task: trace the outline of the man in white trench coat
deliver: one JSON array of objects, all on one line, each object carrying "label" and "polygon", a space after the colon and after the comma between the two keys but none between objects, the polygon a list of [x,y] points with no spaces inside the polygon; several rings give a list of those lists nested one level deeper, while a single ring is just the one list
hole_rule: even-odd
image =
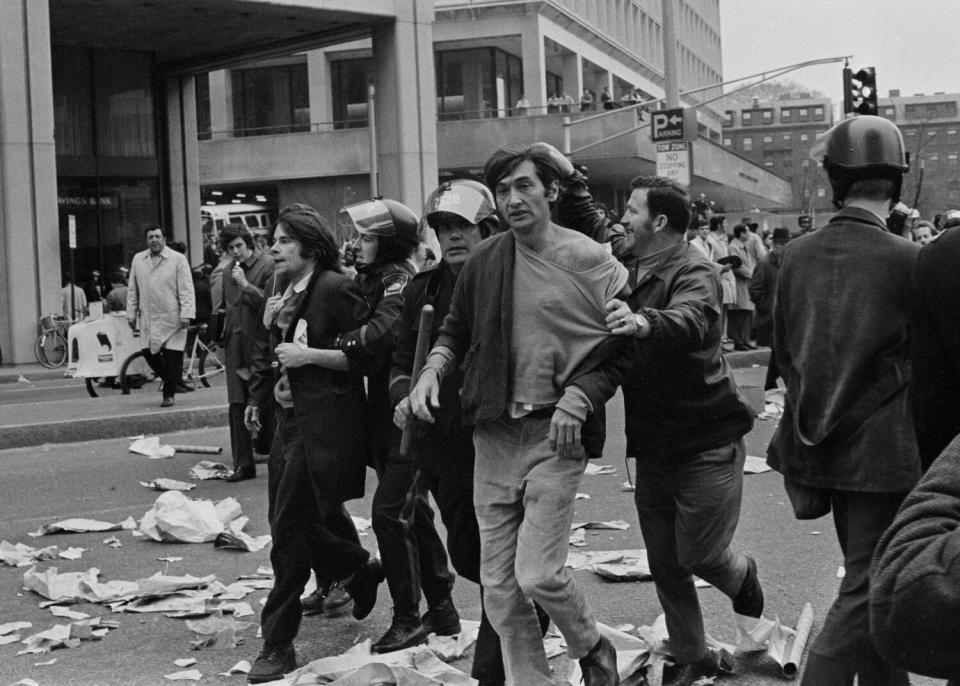
[{"label": "man in white trench coat", "polygon": [[162,227],[156,226],[146,230],[147,249],[136,254],[132,261],[128,283],[127,318],[131,327],[136,328],[138,316],[140,321],[140,339],[146,360],[163,381],[161,407],[173,406],[177,387],[181,382],[183,355],[187,337],[187,328],[195,314],[195,296],[190,267],[185,257],[166,246],[166,239]]}]

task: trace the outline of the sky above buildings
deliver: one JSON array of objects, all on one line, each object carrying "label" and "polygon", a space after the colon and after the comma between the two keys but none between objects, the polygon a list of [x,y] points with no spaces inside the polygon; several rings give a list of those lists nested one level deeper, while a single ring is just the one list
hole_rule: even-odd
[{"label": "sky above buildings", "polygon": [[[869,65],[876,68],[879,97],[887,97],[889,89],[899,89],[902,95],[960,92],[960,0],[720,0],[724,80],[731,79],[814,59],[851,55],[850,66],[855,70]],[[842,99],[842,63],[800,69],[784,77],[807,87],[822,91],[838,104]]]}]

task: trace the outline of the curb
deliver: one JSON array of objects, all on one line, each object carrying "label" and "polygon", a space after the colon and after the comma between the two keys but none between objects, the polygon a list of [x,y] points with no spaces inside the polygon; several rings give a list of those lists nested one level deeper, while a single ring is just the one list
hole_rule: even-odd
[{"label": "curb", "polygon": [[225,426],[228,422],[228,406],[225,404],[219,407],[187,408],[160,413],[119,415],[10,426],[0,427],[0,450],[49,444],[66,443],[125,437],[140,434],[160,434],[183,430]]}]

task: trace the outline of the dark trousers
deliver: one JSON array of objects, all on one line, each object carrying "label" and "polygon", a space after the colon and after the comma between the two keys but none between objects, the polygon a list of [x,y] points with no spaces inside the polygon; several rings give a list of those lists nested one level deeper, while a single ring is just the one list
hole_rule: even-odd
[{"label": "dark trousers", "polygon": [[637,457],[635,499],[642,535],[647,548],[648,559],[659,599],[664,610],[671,646],[678,663],[686,664],[703,658],[707,651],[702,615],[693,575],[698,575],[732,599],[738,593],[747,572],[747,558],[729,547],[737,527],[741,506],[745,446],[742,440],[694,455],[663,459]]},{"label": "dark trousers", "polygon": [[[433,495],[447,532],[447,549],[453,567],[460,576],[480,585],[480,541],[479,530],[473,503],[473,470],[472,459],[468,462],[454,458],[450,455],[441,455],[431,467],[421,471],[420,479]],[[505,681],[505,676],[500,639],[490,622],[484,608],[482,588],[480,625],[475,647],[471,676],[480,682],[501,683]],[[546,633],[550,619],[538,604],[536,608],[542,633]],[[453,446],[451,450],[466,449],[472,456],[472,437],[468,437],[466,445]]]},{"label": "dark trousers", "polygon": [[[297,420],[291,408],[280,411],[275,444],[279,442],[282,447],[283,462],[275,492],[271,529],[273,540],[270,554],[276,581],[261,612],[261,624],[264,641],[271,644],[291,643],[298,633],[302,612],[300,597],[310,576],[312,559],[320,559],[324,572],[329,578],[341,580],[348,578],[369,560],[369,553],[361,544],[342,502],[321,495],[329,489],[328,476],[312,468],[303,445]],[[278,470],[276,465],[271,476]]]},{"label": "dark trousers", "polygon": [[246,407],[246,403],[230,403],[228,414],[233,464],[235,470],[254,467],[253,448],[251,436],[244,423],[244,414]]},{"label": "dark trousers", "polygon": [[145,360],[154,372],[161,378],[163,385],[162,393],[164,397],[171,397],[175,395],[177,386],[182,379],[184,351],[162,348],[154,355],[149,348],[144,348],[143,352]]},{"label": "dark trousers", "polygon": [[386,454],[377,460],[378,484],[373,498],[372,522],[395,611],[399,613],[418,612],[422,592],[429,606],[434,606],[448,598],[454,582],[454,575],[449,571],[447,553],[434,525],[434,514],[429,505],[426,486],[414,479],[415,475],[412,458],[399,455],[399,431],[395,431],[395,438]]},{"label": "dark trousers", "polygon": [[728,335],[737,346],[744,346],[750,341],[752,324],[753,312],[750,310],[730,308],[728,312]]},{"label": "dark trousers", "polygon": [[875,650],[870,639],[868,595],[869,591],[869,567],[876,544],[893,519],[906,493],[874,493],[843,491],[831,491],[831,503],[838,540],[844,557],[845,575],[840,584],[838,595],[824,620],[822,628],[810,649],[801,686],[852,686],[856,674],[858,684],[874,686],[907,686],[909,682],[907,672],[886,663]]},{"label": "dark trousers", "polygon": [[780,376],[779,368],[776,359],[776,355],[772,345],[768,364],[764,387],[764,391],[778,388],[777,380]]}]

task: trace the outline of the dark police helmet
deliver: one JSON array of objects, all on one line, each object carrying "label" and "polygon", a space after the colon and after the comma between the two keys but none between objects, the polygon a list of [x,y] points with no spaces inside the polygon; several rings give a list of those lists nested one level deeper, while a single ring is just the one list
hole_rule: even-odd
[{"label": "dark police helmet", "polygon": [[903,174],[909,170],[909,160],[900,131],[893,123],[883,117],[868,115],[860,115],[844,120],[825,132],[811,151],[811,157],[821,160],[832,185],[835,205],[842,203],[852,183],[865,179],[888,179],[894,182],[895,190],[894,202],[898,201]]}]

